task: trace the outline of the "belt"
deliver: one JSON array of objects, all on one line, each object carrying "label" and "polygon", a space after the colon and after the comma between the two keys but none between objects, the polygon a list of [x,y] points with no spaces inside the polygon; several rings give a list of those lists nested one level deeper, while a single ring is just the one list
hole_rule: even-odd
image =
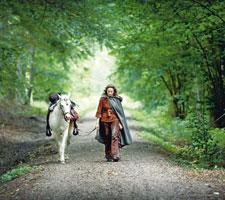
[{"label": "belt", "polygon": [[[109,113],[116,114],[116,112],[114,111],[109,111],[111,112]],[[108,113],[108,111],[103,110],[102,112],[104,113]]]},{"label": "belt", "polygon": [[112,109],[105,110],[107,109],[103,109],[102,112],[107,114],[107,117],[110,117],[112,115],[116,115],[116,112],[111,110]]}]

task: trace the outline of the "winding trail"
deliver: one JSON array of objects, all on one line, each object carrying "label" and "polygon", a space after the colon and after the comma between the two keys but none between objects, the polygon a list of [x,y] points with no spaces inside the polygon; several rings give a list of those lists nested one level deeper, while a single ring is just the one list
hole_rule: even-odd
[{"label": "winding trail", "polygon": [[[56,163],[56,153],[54,156],[46,154],[42,162],[43,170],[38,173],[30,174],[5,184],[3,188],[4,192],[0,193],[0,199],[33,199],[37,200],[54,199],[60,200],[65,199],[138,199],[208,199],[225,199],[225,195],[222,194],[224,187],[217,187],[208,182],[195,179],[189,175],[189,170],[180,167],[171,162],[165,154],[163,154],[159,147],[138,137],[135,132],[135,120],[129,119],[128,123],[130,126],[134,141],[132,145],[124,147],[121,152],[121,161],[117,163],[104,161],[104,150],[103,145],[96,142],[93,134],[89,136],[77,136],[72,139],[71,144],[68,149],[69,159],[66,165]],[[94,115],[91,111],[81,120],[79,126],[81,130],[88,131],[92,129],[95,123]]]}]

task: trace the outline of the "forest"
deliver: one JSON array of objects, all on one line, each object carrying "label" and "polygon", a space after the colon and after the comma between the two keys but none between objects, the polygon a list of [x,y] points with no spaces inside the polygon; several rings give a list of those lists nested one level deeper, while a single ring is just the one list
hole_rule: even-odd
[{"label": "forest", "polygon": [[[116,65],[110,75],[110,81],[118,87],[120,92],[127,95],[134,101],[140,102],[142,106],[138,109],[127,109],[139,120],[146,123],[146,129],[140,134],[144,137],[156,138],[155,142],[160,141],[167,146],[167,150],[172,152],[178,160],[208,168],[225,167],[225,27],[225,5],[223,0],[123,0],[27,0],[0,0],[0,104],[4,106],[6,102],[12,105],[31,107],[34,101],[43,101],[48,102],[48,94],[55,91],[68,91],[72,87],[80,96],[90,96],[92,88],[88,81],[90,73],[90,69],[79,65],[79,63],[93,56],[97,48],[106,48],[116,60]],[[74,70],[73,81],[71,85],[71,70]]]}]

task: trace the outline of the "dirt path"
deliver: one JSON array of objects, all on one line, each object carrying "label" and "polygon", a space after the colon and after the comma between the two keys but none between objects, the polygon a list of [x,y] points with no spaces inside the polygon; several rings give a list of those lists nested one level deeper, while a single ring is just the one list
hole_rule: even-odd
[{"label": "dirt path", "polygon": [[[224,190],[224,186],[196,178],[190,170],[186,170],[170,162],[166,155],[163,154],[157,146],[137,137],[134,129],[131,129],[134,139],[134,143],[122,149],[121,154],[122,159],[119,163],[107,162],[104,159],[103,146],[94,140],[94,134],[89,136],[78,136],[73,138],[71,144],[68,149],[69,155],[69,161],[64,165],[56,162],[56,155],[53,156],[48,154],[44,155],[42,162],[43,171],[33,174],[29,174],[14,180],[1,186],[0,199],[41,199],[39,200],[49,199],[136,199],[225,199]],[[91,130],[95,123],[93,113],[89,113],[80,123],[80,129],[86,131]],[[129,124],[134,127],[136,122],[129,120]]]}]

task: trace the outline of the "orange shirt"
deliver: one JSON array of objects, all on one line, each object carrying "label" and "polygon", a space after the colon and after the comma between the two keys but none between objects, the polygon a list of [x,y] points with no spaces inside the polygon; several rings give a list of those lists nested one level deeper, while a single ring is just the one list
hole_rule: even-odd
[{"label": "orange shirt", "polygon": [[113,111],[112,110],[110,107],[109,99],[105,97],[101,97],[99,103],[96,114],[96,117],[101,119],[101,121],[106,122],[111,122],[117,120],[118,120],[116,113]]}]

